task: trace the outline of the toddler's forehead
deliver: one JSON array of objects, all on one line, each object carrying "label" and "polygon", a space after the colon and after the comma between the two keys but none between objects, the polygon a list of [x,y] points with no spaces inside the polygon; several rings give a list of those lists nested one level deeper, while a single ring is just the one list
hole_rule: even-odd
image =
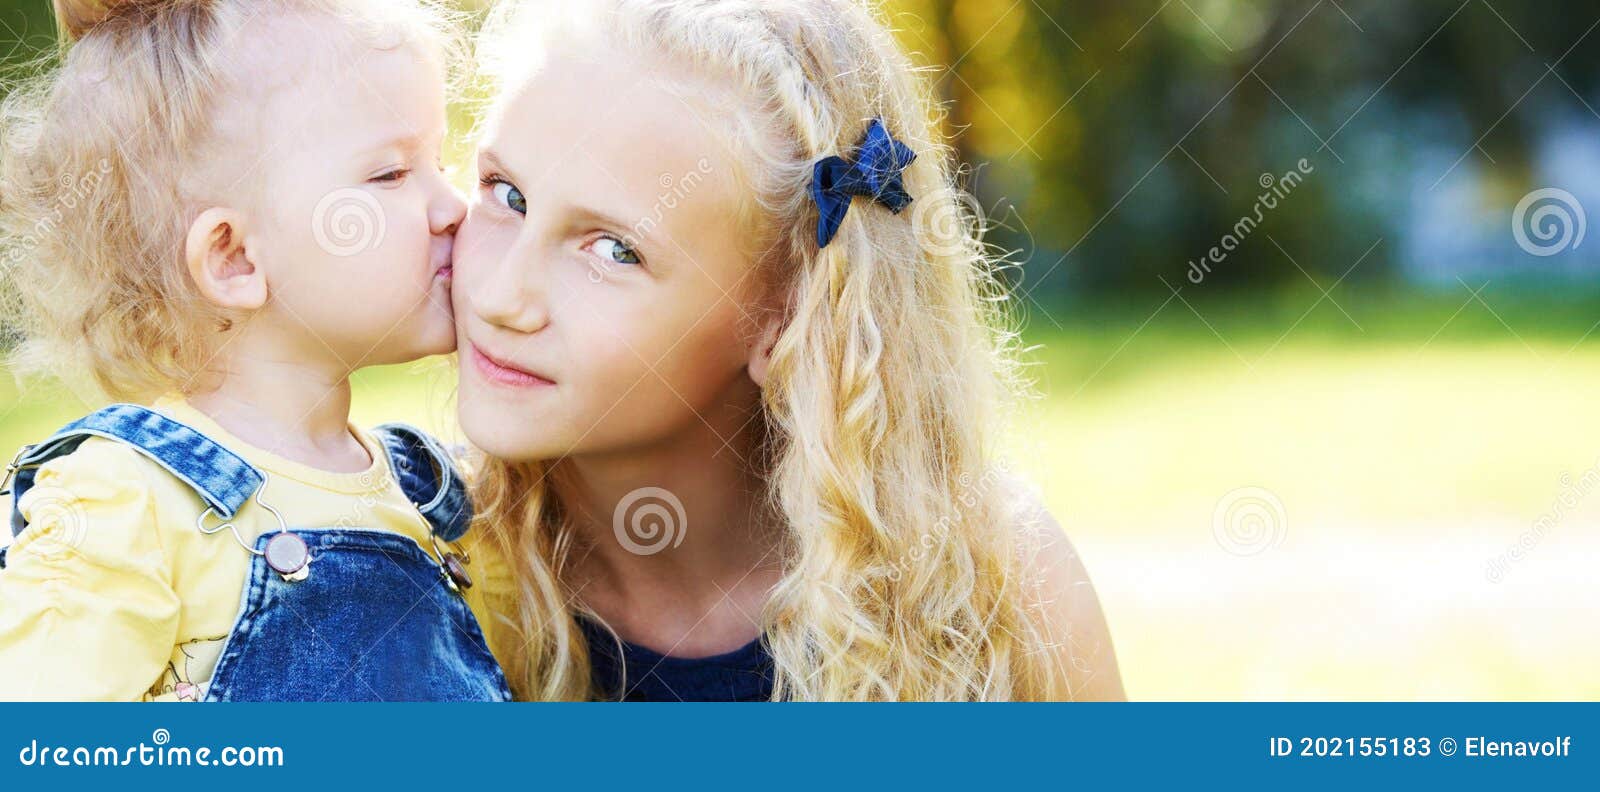
[{"label": "toddler's forehead", "polygon": [[[197,169],[186,177],[195,192],[206,193],[227,186],[233,191],[216,199],[246,200],[239,195],[271,188],[271,175],[284,160],[306,152],[333,117],[373,104],[364,96],[374,90],[369,66],[390,52],[426,51],[427,43],[409,43],[395,26],[381,27],[322,13],[279,8],[253,17],[222,48],[225,52],[209,120],[212,154],[198,158]],[[227,152],[246,156],[221,156]]]},{"label": "toddler's forehead", "polygon": [[309,84],[326,84],[330,80],[344,75],[373,51],[395,47],[405,42],[397,37],[387,41],[351,21],[329,14],[292,11],[262,12],[235,34],[237,40],[225,48],[227,61],[223,71],[235,89],[253,103],[263,103],[285,88]]},{"label": "toddler's forehead", "polygon": [[363,66],[382,53],[408,50],[435,60],[429,43],[409,37],[395,24],[340,18],[331,14],[287,10],[262,13],[241,30],[223,72],[228,83],[219,93],[217,128],[232,143],[295,132],[294,119],[318,108],[347,102],[358,92],[372,90],[361,73]]}]

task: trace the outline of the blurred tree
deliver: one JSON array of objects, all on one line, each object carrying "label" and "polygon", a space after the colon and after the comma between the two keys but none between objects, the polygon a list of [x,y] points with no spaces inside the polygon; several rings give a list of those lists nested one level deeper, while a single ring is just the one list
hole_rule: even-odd
[{"label": "blurred tree", "polygon": [[1272,209],[1206,279],[1207,288],[1264,287],[1303,282],[1297,263],[1326,285],[1361,259],[1348,281],[1393,277],[1397,245],[1381,245],[1361,260],[1374,241],[1405,232],[1416,186],[1411,176],[1466,177],[1461,158],[1490,171],[1484,190],[1502,184],[1497,205],[1530,189],[1530,164],[1556,118],[1595,124],[1599,6],[1575,0],[1530,5],[1491,0],[1396,3],[1344,0],[1144,0],[894,0],[890,16],[907,46],[935,70],[942,96],[953,104],[948,123],[963,157],[976,168],[970,185],[1000,225],[995,240],[1026,257],[1024,288],[1035,294],[1165,291],[1161,278],[1174,285],[1244,217],[1255,218],[1265,173],[1277,180],[1303,157],[1314,171]]}]

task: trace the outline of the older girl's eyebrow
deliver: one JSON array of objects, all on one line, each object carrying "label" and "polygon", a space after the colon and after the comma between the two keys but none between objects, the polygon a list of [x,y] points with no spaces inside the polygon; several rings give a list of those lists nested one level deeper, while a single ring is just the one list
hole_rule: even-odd
[{"label": "older girl's eyebrow", "polygon": [[596,208],[582,205],[574,205],[571,211],[576,215],[601,225],[636,236],[655,236],[649,233],[651,224],[647,221],[641,222],[628,222],[615,215],[608,213]]}]

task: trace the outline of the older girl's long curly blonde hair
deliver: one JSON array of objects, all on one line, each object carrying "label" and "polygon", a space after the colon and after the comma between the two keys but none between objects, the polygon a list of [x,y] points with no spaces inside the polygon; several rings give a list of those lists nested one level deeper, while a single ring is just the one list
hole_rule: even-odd
[{"label": "older girl's long curly blonde hair", "polygon": [[[958,187],[952,153],[941,140],[931,88],[868,6],[849,0],[599,0],[583,12],[613,47],[663,55],[664,61],[731,88],[737,103],[719,112],[752,202],[765,276],[787,308],[761,398],[768,440],[767,493],[784,520],[784,572],[763,613],[764,639],[775,662],[775,698],[794,700],[964,700],[1065,698],[1065,676],[1028,593],[1031,542],[998,467],[995,441],[1007,406],[1021,391],[998,261],[981,242],[981,219]],[[523,648],[506,669],[521,697],[536,699],[590,698],[588,651],[563,574],[576,539],[550,480],[554,465],[486,459],[475,491],[480,522],[513,565],[520,600],[513,618]],[[817,211],[807,193],[816,160],[853,151],[874,117],[919,155],[903,176],[914,202],[898,215],[859,199],[828,246],[816,246]],[[506,52],[526,51],[560,32],[552,19],[570,11],[533,3],[501,10],[486,27],[480,55],[491,78],[510,74]]]},{"label": "older girl's long curly blonde hair", "polygon": [[[11,357],[15,372],[56,374],[99,397],[146,399],[193,383],[222,343],[222,333],[242,318],[216,307],[198,293],[182,260],[185,236],[194,219],[221,190],[243,192],[255,153],[219,128],[219,117],[255,112],[234,69],[257,21],[284,13],[310,15],[329,24],[343,24],[380,48],[416,43],[441,51],[447,63],[459,63],[462,38],[452,14],[432,0],[53,0],[64,51],[51,54],[5,86],[0,111],[0,329],[15,346]],[[248,127],[270,127],[269,119],[250,119]]]}]

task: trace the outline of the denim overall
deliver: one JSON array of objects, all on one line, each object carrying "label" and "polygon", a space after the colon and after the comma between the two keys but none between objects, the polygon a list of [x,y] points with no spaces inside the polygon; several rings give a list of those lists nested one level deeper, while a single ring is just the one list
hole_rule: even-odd
[{"label": "denim overall", "polygon": [[[230,520],[252,500],[279,518],[281,530],[271,528],[256,540],[239,612],[204,698],[209,701],[303,701],[308,700],[509,701],[508,685],[458,587],[471,584],[450,567],[461,560],[438,546],[462,536],[472,515],[465,488],[445,451],[425,433],[400,423],[377,427],[399,486],[430,526],[437,558],[406,536],[386,531],[347,527],[288,526],[261,496],[267,477],[237,455],[190,427],[139,405],[116,404],[71,423],[40,444],[24,447],[7,471],[15,479],[11,519],[13,536],[27,528],[17,505],[45,461],[70,453],[91,435],[122,441],[190,486],[209,506],[196,527],[225,541],[239,537]],[[284,532],[278,546],[304,544],[310,561],[292,575],[275,569],[267,553],[269,542]]]}]

